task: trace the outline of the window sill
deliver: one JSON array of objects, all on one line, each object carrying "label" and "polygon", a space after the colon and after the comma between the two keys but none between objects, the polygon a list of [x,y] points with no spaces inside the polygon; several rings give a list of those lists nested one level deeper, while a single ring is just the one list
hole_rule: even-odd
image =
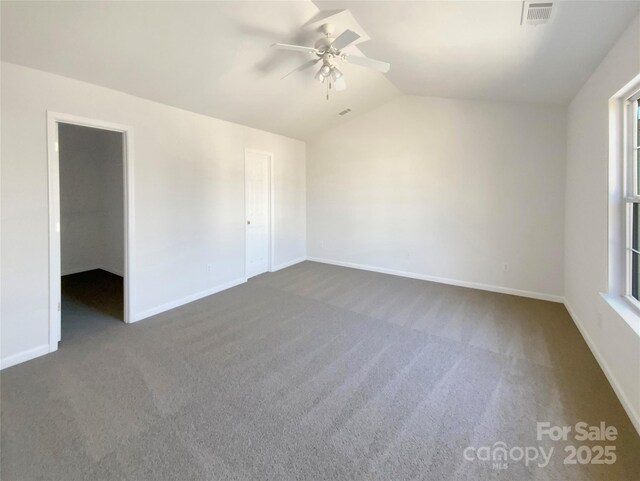
[{"label": "window sill", "polygon": [[606,293],[599,293],[603,299],[631,328],[640,337],[640,308],[635,305],[624,297],[619,295],[614,295]]}]

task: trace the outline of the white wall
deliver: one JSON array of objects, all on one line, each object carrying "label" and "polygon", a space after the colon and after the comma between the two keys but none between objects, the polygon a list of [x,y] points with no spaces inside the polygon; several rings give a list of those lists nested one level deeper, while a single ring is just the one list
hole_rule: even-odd
[{"label": "white wall", "polygon": [[308,256],[405,272],[429,278],[435,277],[502,290],[519,290],[544,297],[561,296],[563,291],[563,205],[566,109],[562,107],[416,97],[405,96],[354,119],[350,123],[324,133],[307,146]]},{"label": "white wall", "polygon": [[124,275],[124,226],[123,137],[122,133],[68,124],[59,124],[61,244],[61,267],[62,275],[100,268],[119,275]]},{"label": "white wall", "polygon": [[107,160],[104,164],[104,178],[103,182],[105,209],[105,220],[103,232],[104,244],[102,262],[103,269],[116,274],[124,274],[125,269],[124,252],[124,226],[125,222],[124,213],[123,146],[123,134],[107,132],[108,136],[106,140],[105,155]]},{"label": "white wall", "polygon": [[[128,125],[134,129],[135,252],[135,311],[138,317],[148,315],[177,301],[244,279],[244,147],[274,152],[275,240],[275,265],[305,257],[305,144],[300,141],[181,110],[97,86],[8,63],[2,63],[1,147],[2,161],[1,197],[2,249],[1,338],[2,362],[5,366],[41,353],[48,343],[48,211],[46,137],[46,110]],[[208,262],[215,266],[211,273],[206,268]]]},{"label": "white wall", "polygon": [[608,172],[609,150],[609,99],[640,73],[640,17],[637,17],[582,88],[570,104],[568,115],[568,143],[566,187],[565,264],[565,295],[568,308],[587,339],[639,431],[640,427],[640,336],[598,294],[608,290]]}]

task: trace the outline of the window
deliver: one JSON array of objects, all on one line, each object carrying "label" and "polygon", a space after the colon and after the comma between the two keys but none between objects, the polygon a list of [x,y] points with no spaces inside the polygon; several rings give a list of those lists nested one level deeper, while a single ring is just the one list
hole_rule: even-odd
[{"label": "window", "polygon": [[640,167],[639,163],[640,157],[640,91],[626,101],[625,112],[625,158],[626,178],[625,185],[626,189],[625,198],[626,220],[625,226],[626,252],[626,297],[640,309]]}]

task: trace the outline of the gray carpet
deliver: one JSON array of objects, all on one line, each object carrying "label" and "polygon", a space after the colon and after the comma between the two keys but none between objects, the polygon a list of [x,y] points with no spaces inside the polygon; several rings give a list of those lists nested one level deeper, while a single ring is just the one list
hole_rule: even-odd
[{"label": "gray carpet", "polygon": [[104,324],[108,326],[112,325],[114,319],[120,321],[124,320],[123,283],[123,278],[100,269],[64,276],[61,280],[62,302],[62,318],[63,340],[68,341],[83,335],[85,332],[103,328]]},{"label": "gray carpet", "polygon": [[[62,343],[56,353],[2,371],[1,480],[388,480],[640,480],[640,440],[592,355],[562,305],[308,262],[279,272],[261,275],[246,284],[129,326],[118,321],[104,305],[94,308],[83,305],[82,295],[66,299]],[[612,465],[564,465],[563,442],[536,441],[536,420],[564,426],[581,422],[614,424],[620,433],[616,445],[617,462]],[[492,446],[499,440],[513,446],[555,447],[555,454],[547,468],[510,461],[506,469],[495,469],[490,462],[464,460],[465,446]]]}]

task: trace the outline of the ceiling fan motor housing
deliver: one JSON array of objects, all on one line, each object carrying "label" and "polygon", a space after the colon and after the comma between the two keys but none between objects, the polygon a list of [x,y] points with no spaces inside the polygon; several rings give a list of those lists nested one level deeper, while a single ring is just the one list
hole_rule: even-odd
[{"label": "ceiling fan motor housing", "polygon": [[319,27],[319,31],[326,35],[327,37],[331,37],[333,34],[335,30],[335,26],[334,25],[330,23],[325,23],[327,24],[324,24]]},{"label": "ceiling fan motor housing", "polygon": [[324,37],[315,42],[314,46],[317,50],[324,51],[328,50],[333,40],[333,38],[328,36],[329,37]]}]

